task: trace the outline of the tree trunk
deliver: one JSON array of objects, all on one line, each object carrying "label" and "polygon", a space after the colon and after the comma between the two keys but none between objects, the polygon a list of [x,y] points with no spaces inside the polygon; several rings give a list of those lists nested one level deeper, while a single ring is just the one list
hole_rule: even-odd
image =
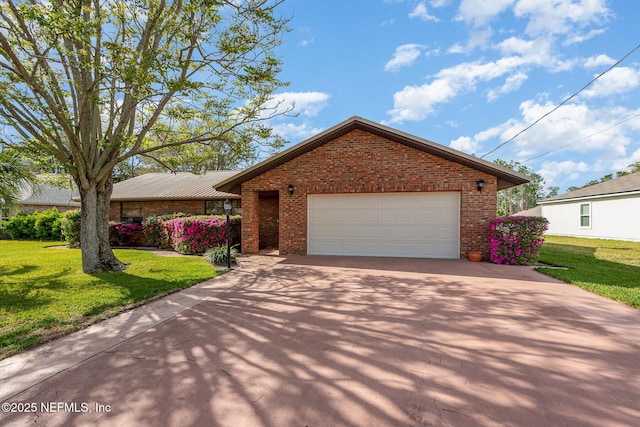
[{"label": "tree trunk", "polygon": [[81,202],[81,225],[80,240],[82,255],[82,268],[85,273],[94,273],[104,271],[117,271],[125,269],[125,264],[119,261],[114,255],[109,243],[109,203],[113,185],[110,178],[102,189],[95,181],[91,181],[88,189],[80,188]]}]

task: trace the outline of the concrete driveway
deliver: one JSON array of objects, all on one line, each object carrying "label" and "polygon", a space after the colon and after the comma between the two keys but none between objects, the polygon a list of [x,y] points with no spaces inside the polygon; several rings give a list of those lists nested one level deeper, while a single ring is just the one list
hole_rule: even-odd
[{"label": "concrete driveway", "polygon": [[628,426],[640,424],[640,312],[548,278],[525,267],[511,267],[463,261],[312,257],[246,257],[242,268],[37,349],[0,362],[0,425],[97,426],[431,426]]}]

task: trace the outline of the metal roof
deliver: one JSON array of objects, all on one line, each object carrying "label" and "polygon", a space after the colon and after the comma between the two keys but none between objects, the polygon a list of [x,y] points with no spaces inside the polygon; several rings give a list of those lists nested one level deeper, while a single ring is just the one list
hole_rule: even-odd
[{"label": "metal roof", "polygon": [[628,193],[636,192],[640,191],[640,172],[638,172],[600,183],[596,184],[542,200],[541,204],[559,201],[609,195],[614,196],[624,195]]},{"label": "metal roof", "polygon": [[45,185],[41,185],[34,188],[30,186],[24,189],[21,195],[21,199],[19,203],[23,205],[60,206],[73,207],[80,207],[80,203],[72,199],[78,196],[78,191],[66,188],[49,186]]},{"label": "metal roof", "polygon": [[222,191],[239,193],[241,184],[303,154],[308,152],[328,142],[357,129],[363,130],[385,138],[446,159],[460,163],[475,169],[498,177],[499,189],[507,188],[530,182],[530,177],[491,162],[486,161],[450,148],[365,119],[355,116],[334,126],[262,162],[223,181],[219,182],[216,188]]},{"label": "metal roof", "polygon": [[213,188],[216,184],[237,174],[239,171],[211,171],[201,175],[186,172],[170,173],[148,173],[114,184],[111,201],[141,201],[164,200],[206,200],[232,198],[237,199],[238,195],[217,191]]}]

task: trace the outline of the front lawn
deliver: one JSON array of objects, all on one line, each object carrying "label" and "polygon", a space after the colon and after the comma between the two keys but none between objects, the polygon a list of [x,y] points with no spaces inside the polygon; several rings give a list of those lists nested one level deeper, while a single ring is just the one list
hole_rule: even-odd
[{"label": "front lawn", "polygon": [[540,272],[595,293],[624,303],[640,309],[640,243],[609,240],[576,238],[553,236],[546,236],[544,244],[541,249],[540,262],[557,266],[567,267],[567,270],[544,268],[536,268]]},{"label": "front lawn", "polygon": [[83,327],[100,319],[112,316],[126,308],[156,297],[196,284],[219,274],[201,257],[161,257],[148,251],[128,250],[115,250],[116,255],[121,261],[132,264],[124,271],[89,274],[82,273],[80,251],[76,249],[54,248],[57,243],[24,241],[0,241],[0,359],[61,335]]}]

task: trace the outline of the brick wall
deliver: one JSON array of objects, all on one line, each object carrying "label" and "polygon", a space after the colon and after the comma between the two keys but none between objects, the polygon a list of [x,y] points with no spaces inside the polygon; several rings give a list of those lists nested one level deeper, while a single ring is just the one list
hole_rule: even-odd
[{"label": "brick wall", "polygon": [[[133,202],[134,203],[140,203],[142,210],[143,221],[147,216],[176,213],[180,212],[201,215],[205,214],[205,200],[187,200],[173,201],[169,200],[167,201],[155,201]],[[121,202],[110,201],[110,220],[117,221],[121,221]]]},{"label": "brick wall", "polygon": [[[280,254],[306,254],[307,194],[338,193],[419,192],[456,191],[461,193],[460,232],[460,254],[463,258],[470,249],[488,254],[487,238],[489,221],[496,216],[496,205],[497,177],[454,162],[446,160],[361,130],[354,130],[242,184],[243,221],[242,230],[243,252],[254,253],[259,250],[259,206],[258,192],[263,191],[280,191],[279,215],[280,219],[279,246]],[[478,193],[476,182],[481,178],[486,182],[483,191]],[[287,190],[289,183],[295,187],[294,195],[290,195]]]}]

